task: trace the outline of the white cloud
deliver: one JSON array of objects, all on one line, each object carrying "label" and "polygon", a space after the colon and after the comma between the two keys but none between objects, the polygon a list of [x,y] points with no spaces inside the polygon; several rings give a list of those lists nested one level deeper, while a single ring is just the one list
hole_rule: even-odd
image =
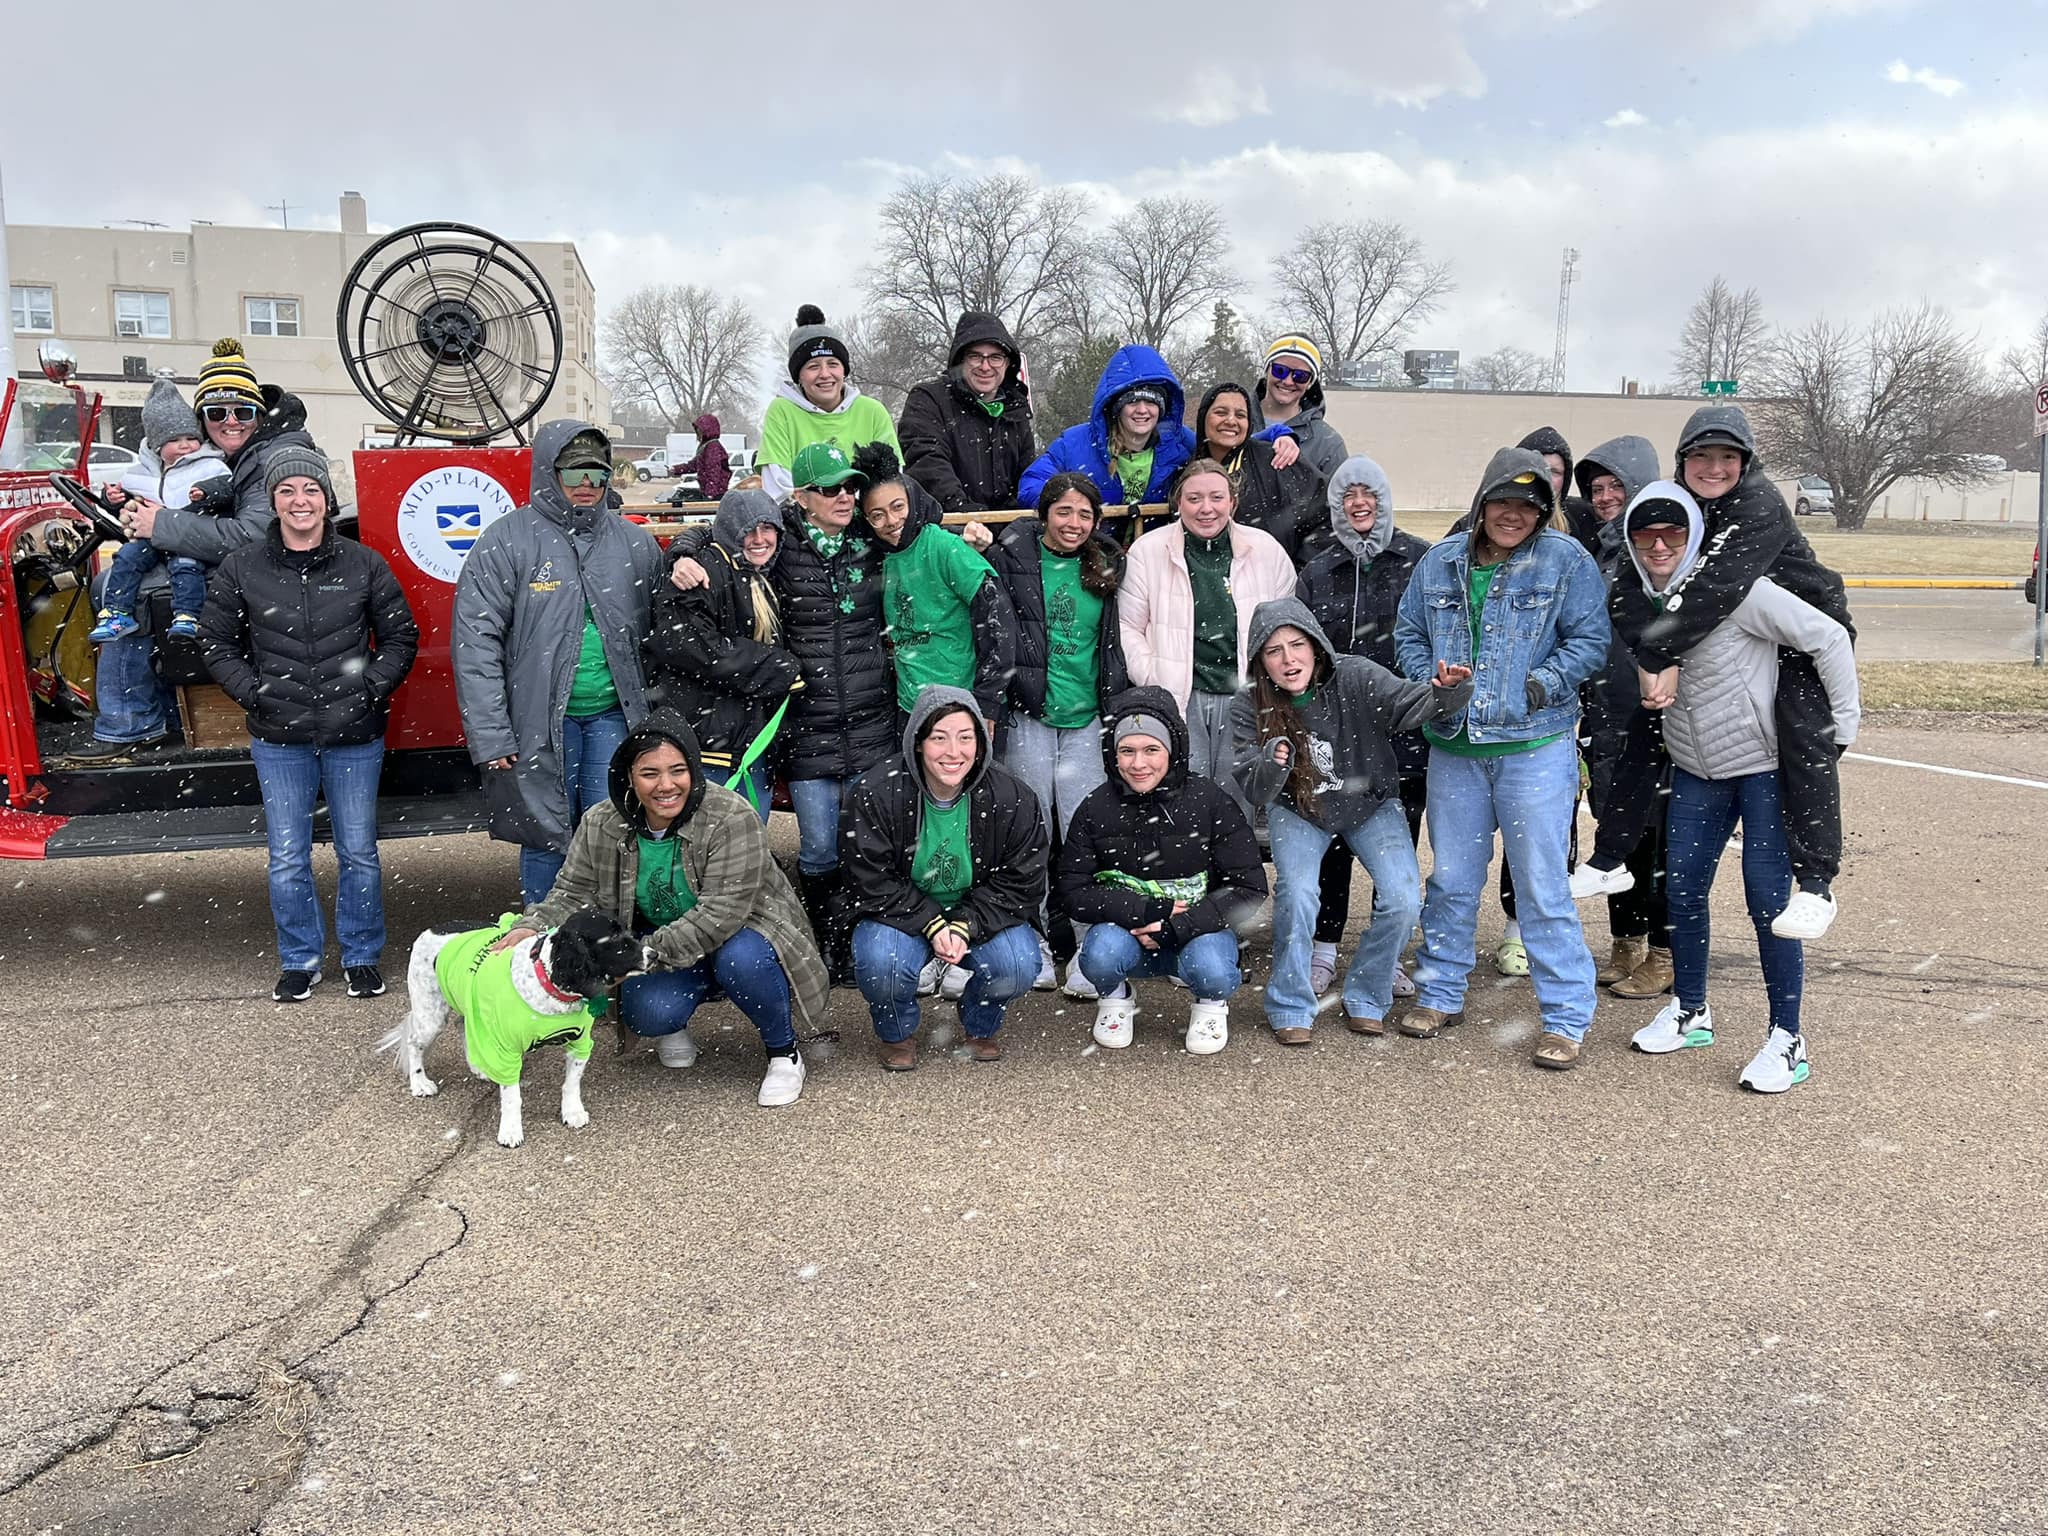
[{"label": "white cloud", "polygon": [[1219,127],[1247,116],[1269,115],[1271,111],[1265,87],[1255,82],[1244,82],[1220,67],[1204,66],[1187,79],[1184,88],[1160,95],[1148,109],[1151,116],[1164,121],[1177,122],[1199,128]]},{"label": "white cloud", "polygon": [[1634,108],[1623,108],[1605,119],[1603,125],[1610,128],[1631,128],[1645,125],[1649,119]]},{"label": "white cloud", "polygon": [[1886,71],[1885,77],[1890,83],[1918,85],[1944,98],[1951,97],[1961,92],[1965,87],[1959,78],[1942,75],[1930,67],[1912,69],[1902,60],[1894,60]]}]

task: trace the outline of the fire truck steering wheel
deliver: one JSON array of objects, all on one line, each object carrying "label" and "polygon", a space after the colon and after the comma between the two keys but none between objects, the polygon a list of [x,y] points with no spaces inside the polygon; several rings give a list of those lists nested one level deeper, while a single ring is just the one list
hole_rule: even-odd
[{"label": "fire truck steering wheel", "polygon": [[47,477],[68,506],[82,516],[103,539],[125,544],[129,537],[113,508],[98,496],[89,486],[66,474],[54,472]]}]

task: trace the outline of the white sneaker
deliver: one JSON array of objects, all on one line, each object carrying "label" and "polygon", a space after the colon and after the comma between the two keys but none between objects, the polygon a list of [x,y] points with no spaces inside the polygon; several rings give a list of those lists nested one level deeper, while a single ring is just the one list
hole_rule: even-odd
[{"label": "white sneaker", "polygon": [[1335,981],[1337,973],[1337,956],[1335,943],[1313,942],[1310,966],[1310,981],[1312,994],[1319,999],[1330,990]]},{"label": "white sneaker", "polygon": [[1773,1094],[1786,1092],[1792,1087],[1807,1080],[1810,1070],[1803,1036],[1774,1028],[1770,1032],[1764,1044],[1745,1067],[1739,1077],[1739,1084],[1760,1093]]},{"label": "white sneaker", "polygon": [[1042,934],[1038,939],[1041,964],[1033,985],[1033,990],[1046,991],[1055,989],[1058,985],[1058,978],[1055,960],[1046,938]]},{"label": "white sneaker", "polygon": [[1689,1048],[1703,1048],[1713,1045],[1714,1031],[1710,1005],[1704,1005],[1695,1012],[1686,1012],[1674,996],[1650,1022],[1632,1035],[1631,1044],[1635,1050],[1648,1054],[1665,1054]]},{"label": "white sneaker", "polygon": [[1786,908],[1772,920],[1771,931],[1776,937],[1802,941],[1817,940],[1827,932],[1837,913],[1837,905],[1832,896],[1824,896],[1803,889],[1795,892]]},{"label": "white sneaker", "polygon": [[1085,974],[1077,957],[1068,962],[1063,988],[1064,994],[1069,998],[1080,1001],[1097,1001],[1100,994]]},{"label": "white sneaker", "polygon": [[974,972],[969,968],[948,963],[941,976],[938,989],[938,996],[944,1001],[958,1002],[973,979]]},{"label": "white sneaker", "polygon": [[1192,1004],[1185,1043],[1188,1053],[1194,1055],[1214,1054],[1223,1050],[1228,1038],[1228,1003],[1224,1001],[1197,1001]]},{"label": "white sneaker", "polygon": [[1127,982],[1118,988],[1119,994],[1098,999],[1092,1032],[1095,1042],[1105,1049],[1123,1049],[1132,1044],[1137,1004],[1129,986]]},{"label": "white sneaker", "polygon": [[1413,979],[1398,963],[1392,974],[1391,989],[1393,997],[1412,997],[1417,993]]},{"label": "white sneaker", "polygon": [[657,1038],[656,1045],[657,1056],[663,1066],[679,1070],[691,1068],[698,1060],[698,1047],[689,1030],[685,1028]]},{"label": "white sneaker", "polygon": [[934,954],[925,964],[920,971],[917,987],[917,996],[921,998],[933,996],[938,993],[941,981],[947,969],[946,963]]},{"label": "white sneaker", "polygon": [[781,1107],[795,1102],[800,1096],[807,1071],[799,1053],[792,1054],[771,1056],[757,1096],[757,1103],[763,1107]]},{"label": "white sneaker", "polygon": [[1588,863],[1581,863],[1572,871],[1568,881],[1571,897],[1576,901],[1597,896],[1619,894],[1632,890],[1636,882],[1633,874],[1625,867],[1608,870],[1598,869]]}]

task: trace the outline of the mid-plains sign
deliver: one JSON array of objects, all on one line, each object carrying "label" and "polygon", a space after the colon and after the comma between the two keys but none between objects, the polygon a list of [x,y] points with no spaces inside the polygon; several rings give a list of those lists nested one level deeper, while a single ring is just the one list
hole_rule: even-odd
[{"label": "mid-plains sign", "polygon": [[469,552],[489,524],[515,508],[512,497],[498,480],[482,470],[451,464],[419,476],[401,499],[397,520],[398,541],[410,559],[425,573],[442,582],[454,583]]}]

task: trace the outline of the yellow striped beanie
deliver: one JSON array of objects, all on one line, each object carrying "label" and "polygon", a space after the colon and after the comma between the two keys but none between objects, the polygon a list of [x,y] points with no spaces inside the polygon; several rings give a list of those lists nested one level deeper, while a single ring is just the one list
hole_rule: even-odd
[{"label": "yellow striped beanie", "polygon": [[1310,339],[1300,334],[1291,333],[1281,336],[1268,346],[1265,356],[1265,364],[1268,369],[1275,360],[1284,357],[1296,358],[1307,365],[1313,376],[1312,383],[1319,383],[1323,370],[1323,360],[1319,349]]},{"label": "yellow striped beanie", "polygon": [[265,401],[253,370],[244,355],[239,340],[224,337],[212,346],[212,355],[200,367],[197,379],[196,405],[247,403],[263,409]]}]

